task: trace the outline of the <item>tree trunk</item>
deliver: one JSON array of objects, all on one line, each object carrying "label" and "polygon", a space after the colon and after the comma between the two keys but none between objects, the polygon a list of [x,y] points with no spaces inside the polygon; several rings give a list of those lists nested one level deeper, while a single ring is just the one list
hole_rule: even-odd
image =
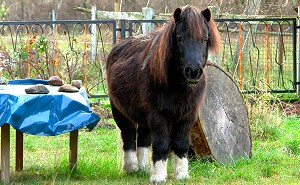
[{"label": "tree trunk", "polygon": [[252,145],[249,121],[247,109],[243,97],[235,83],[225,72],[218,67],[213,65],[208,65],[206,68],[208,87],[205,99],[199,114],[199,119],[200,123],[197,123],[191,132],[191,139],[192,147],[197,154],[201,157],[206,156],[211,156],[211,158],[221,163],[232,163],[236,160],[243,158],[251,158],[251,149]]}]

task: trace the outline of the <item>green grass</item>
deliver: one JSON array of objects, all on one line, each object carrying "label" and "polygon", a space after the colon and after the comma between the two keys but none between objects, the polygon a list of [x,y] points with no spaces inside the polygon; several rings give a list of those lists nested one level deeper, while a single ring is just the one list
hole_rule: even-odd
[{"label": "green grass", "polygon": [[[276,104],[269,104],[268,95],[260,96],[252,95],[253,103],[249,106],[249,116],[251,120],[250,126],[252,131],[252,158],[248,159],[241,159],[232,164],[220,164],[217,162],[211,162],[203,160],[190,159],[189,170],[190,178],[186,180],[180,181],[175,180],[173,174],[173,166],[171,158],[168,162],[168,179],[166,184],[298,184],[300,180],[300,116],[283,117],[280,112]],[[149,172],[140,172],[132,174],[127,174],[123,172],[121,168],[122,164],[121,160],[122,154],[119,133],[118,129],[107,129],[98,127],[89,133],[82,128],[79,132],[78,157],[78,166],[76,170],[69,171],[68,163],[69,157],[69,134],[65,134],[57,136],[51,137],[24,135],[24,170],[21,172],[14,172],[15,131],[11,128],[11,184],[123,184],[149,184]],[[103,120],[111,122],[114,124],[112,120]],[[248,95],[247,100],[251,99]]]},{"label": "green grass", "polygon": [[[148,184],[149,180],[149,173],[144,172],[128,175],[121,171],[121,154],[120,150],[118,130],[112,130],[101,128],[97,128],[91,132],[87,132],[83,130],[79,131],[78,168],[70,173],[68,167],[68,134],[52,137],[25,135],[24,140],[24,170],[21,172],[13,172],[13,167],[11,170],[11,183],[14,184]],[[285,119],[278,127],[277,138],[255,139],[253,142],[252,155],[252,159],[242,159],[232,164],[223,165],[216,162],[200,161],[194,159],[190,161],[190,179],[182,181],[175,181],[172,174],[172,160],[169,160],[169,165],[168,170],[169,176],[167,184],[297,184],[300,180],[300,129],[299,118],[295,117],[290,117]],[[12,168],[14,165],[14,156],[11,159]],[[14,143],[14,132],[12,131],[12,143]],[[12,145],[11,157],[13,156],[14,146]]]}]

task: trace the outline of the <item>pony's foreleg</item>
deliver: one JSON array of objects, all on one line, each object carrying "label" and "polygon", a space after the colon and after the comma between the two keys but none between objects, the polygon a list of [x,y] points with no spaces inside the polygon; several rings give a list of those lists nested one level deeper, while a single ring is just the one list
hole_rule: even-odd
[{"label": "pony's foreleg", "polygon": [[144,170],[146,170],[148,165],[149,157],[148,159],[149,154],[149,150],[151,143],[151,137],[149,128],[145,127],[143,127],[139,126],[138,128],[137,145],[137,149],[138,163],[139,169]]},{"label": "pony's foreleg", "polygon": [[112,107],[112,111],[114,119],[116,122],[121,131],[121,135],[123,142],[123,149],[124,153],[123,162],[123,169],[128,173],[134,172],[138,170],[138,164],[136,152],[136,129],[135,125],[131,123],[128,119],[115,108],[111,102]]},{"label": "pony's foreleg", "polygon": [[167,178],[167,156],[168,156],[170,140],[168,127],[167,120],[163,117],[159,115],[155,114],[151,115],[150,122],[151,130],[152,150],[153,150],[152,161],[151,169],[150,180],[153,183],[158,183],[165,182]]},{"label": "pony's foreleg", "polygon": [[174,175],[176,179],[184,179],[189,177],[188,170],[188,160],[187,155],[188,157],[189,143],[189,138],[190,126],[182,123],[180,123],[175,125],[172,130],[173,130],[172,134],[171,143],[172,149],[174,153],[173,160],[174,158]]},{"label": "pony's foreleg", "polygon": [[180,157],[176,154],[175,153],[173,157],[174,163],[174,175],[176,179],[182,179],[189,178],[188,169],[188,160],[186,156]]}]

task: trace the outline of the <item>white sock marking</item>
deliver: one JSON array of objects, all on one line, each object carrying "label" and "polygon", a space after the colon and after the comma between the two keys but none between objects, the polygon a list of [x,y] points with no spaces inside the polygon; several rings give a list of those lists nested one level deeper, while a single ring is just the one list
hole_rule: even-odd
[{"label": "white sock marking", "polygon": [[138,163],[137,158],[136,151],[124,151],[124,155],[123,168],[127,173],[130,173],[138,170]]},{"label": "white sock marking", "polygon": [[174,174],[176,179],[182,179],[189,178],[188,171],[188,159],[186,157],[180,158],[175,154],[173,155],[174,159]]},{"label": "white sock marking", "polygon": [[147,147],[138,147],[137,151],[139,152],[137,153],[138,159],[138,165],[139,169],[146,170],[147,168],[148,163],[149,159],[148,156],[149,152],[149,148]]},{"label": "white sock marking", "polygon": [[155,162],[155,164],[152,163],[151,169],[151,173],[150,180],[152,183],[158,183],[165,182],[167,177],[167,159],[166,161],[162,160],[158,160],[160,161]]}]

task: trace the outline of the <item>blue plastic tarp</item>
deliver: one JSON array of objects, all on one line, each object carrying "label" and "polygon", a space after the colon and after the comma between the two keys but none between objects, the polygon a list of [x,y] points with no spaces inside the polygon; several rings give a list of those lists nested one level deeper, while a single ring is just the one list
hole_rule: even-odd
[{"label": "blue plastic tarp", "polygon": [[25,85],[34,85],[39,84],[48,85],[48,80],[38,79],[19,79],[15,80],[9,80],[8,83],[9,84],[22,85],[20,84]]},{"label": "blue plastic tarp", "polygon": [[[57,135],[76,130],[85,126],[90,130],[94,128],[100,119],[98,115],[92,111],[89,105],[87,94],[84,88],[81,88],[78,93],[70,93],[58,92],[59,87],[46,85],[50,92],[49,94],[26,94],[25,89],[33,86],[34,79],[19,80],[17,84],[15,81],[9,81],[9,83],[14,85],[0,85],[0,127],[5,123],[9,124],[14,128],[24,133],[35,135],[52,136]],[[35,82],[40,84],[40,79]],[[25,85],[27,81],[29,85]]]}]

